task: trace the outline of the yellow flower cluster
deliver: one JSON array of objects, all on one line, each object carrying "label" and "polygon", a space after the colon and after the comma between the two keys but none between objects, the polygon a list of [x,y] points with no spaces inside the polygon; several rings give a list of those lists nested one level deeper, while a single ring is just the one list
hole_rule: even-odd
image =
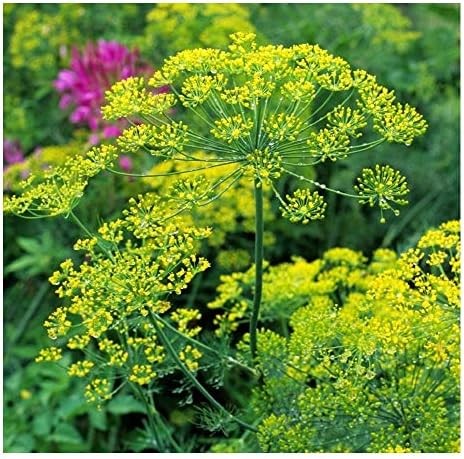
[{"label": "yellow flower cluster", "polygon": [[[125,130],[114,146],[104,146],[90,152],[82,159],[72,159],[49,173],[39,184],[33,174],[24,185],[21,196],[6,197],[4,211],[21,215],[27,213],[35,217],[46,215],[68,214],[80,199],[90,177],[111,166],[119,154],[146,152],[162,160],[190,163],[198,161],[204,169],[224,165],[235,165],[237,171],[223,177],[220,188],[232,187],[244,174],[253,177],[256,188],[266,183],[281,203],[283,199],[273,182],[286,174],[318,186],[316,182],[294,172],[295,167],[316,165],[329,159],[333,161],[347,158],[352,154],[375,147],[385,140],[409,144],[426,130],[426,123],[413,107],[396,103],[394,93],[378,84],[375,77],[362,70],[352,70],[348,63],[316,45],[303,44],[287,47],[270,45],[257,46],[254,33],[232,33],[228,51],[210,48],[189,49],[166,59],[163,66],[146,82],[142,77],[131,77],[116,83],[106,94],[106,105],[101,109],[105,119],[134,118],[138,123]],[[388,208],[393,192],[374,200],[368,185],[358,198],[361,202],[378,203],[382,210]],[[171,120],[177,104],[191,112],[190,125]],[[364,144],[357,143],[368,124],[381,136]],[[216,192],[207,196],[209,203],[222,195],[218,184]],[[200,148],[208,157],[198,158],[194,155]],[[171,92],[158,92],[168,84]],[[406,202],[395,198],[396,205]]]},{"label": "yellow flower cluster", "polygon": [[[396,102],[394,93],[376,82],[376,78],[363,70],[353,70],[346,61],[315,45],[304,44],[288,47],[269,45],[257,46],[254,33],[239,32],[231,35],[231,42],[227,51],[210,48],[188,49],[166,59],[163,66],[146,82],[140,77],[116,83],[107,95],[107,105],[102,110],[107,119],[137,116],[144,122],[127,130],[118,141],[118,146],[125,152],[146,151],[164,158],[179,161],[195,161],[194,154],[200,148],[212,157],[202,162],[205,168],[222,161],[236,164],[242,171],[252,172],[258,188],[262,182],[272,182],[287,173],[301,180],[312,181],[293,172],[292,167],[316,165],[329,159],[333,161],[347,158],[352,154],[375,147],[383,141],[396,142],[410,145],[414,138],[426,132],[426,123],[413,107]],[[189,128],[172,120],[167,111],[178,104],[192,114]],[[365,144],[358,142],[368,125],[381,136]],[[157,94],[153,92],[169,85],[170,93]],[[277,198],[282,199],[276,187],[271,187]],[[359,200],[368,200],[369,196],[360,195]]]},{"label": "yellow flower cluster", "polygon": [[350,6],[360,13],[362,23],[372,36],[373,45],[392,46],[398,51],[405,51],[421,36],[420,32],[412,30],[412,25],[410,19],[401,12],[400,8],[390,4],[372,3],[357,3]]},{"label": "yellow flower cluster", "polygon": [[185,363],[186,367],[192,372],[196,372],[198,370],[199,366],[198,360],[202,357],[202,353],[198,349],[194,347],[189,344],[180,352],[179,357],[181,361]]},{"label": "yellow flower cluster", "polygon": [[215,128],[211,129],[211,134],[218,139],[224,140],[230,144],[234,141],[249,136],[253,127],[253,122],[250,118],[246,119],[243,118],[242,115],[236,115],[234,116],[217,120],[215,122]]},{"label": "yellow flower cluster", "polygon": [[129,381],[135,382],[140,385],[146,385],[150,383],[156,376],[156,372],[152,368],[150,365],[140,365],[136,364],[132,369],[132,371],[129,377]]},{"label": "yellow flower cluster", "polygon": [[6,213],[36,217],[69,214],[77,204],[82,196],[90,178],[96,175],[115,161],[118,155],[116,148],[109,145],[104,145],[100,147],[92,149],[83,157],[77,155],[70,158],[62,165],[37,175],[31,174],[29,178],[20,184],[22,193],[18,195],[4,195],[3,207]]},{"label": "yellow flower cluster", "polygon": [[102,403],[111,398],[111,385],[108,379],[104,378],[95,378],[86,386],[84,394],[86,398],[89,403],[95,403],[99,408]]},{"label": "yellow flower cluster", "polygon": [[[225,162],[211,163],[215,166],[195,171],[196,167],[191,165],[197,163],[192,161],[180,161],[170,160],[156,165],[148,171],[147,177],[143,179],[150,189],[161,195],[169,195],[174,199],[195,204],[190,213],[184,215],[185,222],[189,221],[200,227],[208,225],[213,227],[213,232],[206,242],[215,248],[224,244],[228,234],[240,232],[245,233],[253,231],[255,212],[253,198],[253,185],[247,177],[242,175],[235,165]],[[274,218],[270,208],[270,190],[266,185],[263,189],[264,199],[265,221],[269,222]],[[201,162],[216,159],[201,151],[196,151],[191,156]],[[233,181],[233,187],[223,179],[231,176]],[[216,194],[220,194],[221,200],[210,199]],[[214,250],[218,257],[223,251]],[[249,257],[248,253],[245,257]]]},{"label": "yellow flower cluster", "polygon": [[349,147],[350,141],[345,129],[342,126],[337,128],[325,128],[316,133],[312,132],[307,142],[309,147],[308,151],[313,156],[320,159],[323,163],[327,159],[334,160],[346,158],[349,151]]},{"label": "yellow flower cluster", "polygon": [[38,179],[46,173],[51,167],[63,166],[68,159],[74,156],[82,157],[82,153],[83,145],[77,141],[73,141],[65,145],[54,145],[41,148],[33,154],[29,156],[22,162],[10,165],[4,170],[3,179],[3,186],[5,190],[19,192],[22,190],[23,182],[24,178],[32,174]]},{"label": "yellow flower cluster", "polygon": [[338,107],[328,114],[327,118],[329,123],[330,124],[344,133],[351,137],[359,137],[362,135],[359,131],[364,128],[367,124],[366,119],[362,112],[358,109],[353,110],[349,107]]},{"label": "yellow flower cluster", "polygon": [[[200,319],[198,311],[191,309],[174,309],[169,300],[169,295],[178,294],[186,288],[195,275],[205,270],[209,265],[206,260],[196,255],[200,241],[209,236],[211,230],[187,225],[178,212],[179,206],[168,200],[162,201],[154,196],[146,195],[134,200],[123,218],[103,224],[98,231],[98,235],[86,240],[79,240],[74,248],[86,251],[86,260],[78,267],[70,259],[63,262],[59,270],[51,276],[50,282],[57,287],[56,292],[66,305],[58,308],[44,323],[51,339],[61,338],[68,348],[80,351],[86,358],[70,365],[68,375],[85,378],[91,371],[95,378],[86,388],[87,399],[98,404],[111,397],[109,381],[118,377],[143,385],[148,384],[158,373],[152,368],[153,364],[166,365],[165,350],[159,343],[153,321],[163,324],[170,322],[170,326],[179,336],[184,337],[184,345],[178,346],[179,355],[191,371],[198,369],[201,353],[186,341],[199,333],[199,327],[190,327],[190,322]],[[61,356],[61,348],[43,349],[37,360],[58,360]]]},{"label": "yellow flower cluster", "polygon": [[[265,386],[256,391],[253,403],[256,415],[262,418],[258,435],[261,448],[268,452],[381,452],[396,451],[447,452],[456,451],[459,437],[459,414],[460,354],[459,335],[460,281],[459,274],[453,271],[453,264],[460,259],[459,223],[453,220],[427,232],[413,248],[396,257],[392,251],[381,249],[375,252],[369,264],[361,253],[339,248],[331,249],[320,259],[309,263],[300,258],[289,264],[268,268],[263,295],[263,318],[281,332],[263,331],[258,335],[258,359]],[[252,270],[223,277],[218,299],[209,306],[225,308],[224,321],[234,312],[239,313],[241,302],[252,285]],[[279,327],[284,317],[290,317],[291,331]],[[286,287],[278,282],[281,276]]]},{"label": "yellow flower cluster", "polygon": [[56,347],[48,347],[50,348],[45,348],[41,350],[35,360],[37,362],[51,362],[59,360],[62,358],[62,350]]},{"label": "yellow flower cluster", "polygon": [[273,179],[279,178],[281,175],[283,170],[282,163],[282,158],[279,153],[274,151],[270,147],[266,147],[262,150],[254,150],[248,154],[246,158],[248,162],[247,170],[251,172],[254,177],[258,180],[258,187],[262,187],[262,183],[266,183]]},{"label": "yellow flower cluster", "polygon": [[70,320],[67,319],[67,308],[59,307],[54,311],[44,323],[44,327],[48,330],[47,331],[49,338],[54,340],[61,336],[66,335],[72,324]]},{"label": "yellow flower cluster", "polygon": [[175,154],[182,151],[187,136],[188,126],[180,122],[167,125],[158,126],[146,125],[134,126],[125,130],[117,140],[117,144],[122,153],[137,153],[144,151],[152,155],[166,158],[170,158]]},{"label": "yellow flower cluster", "polygon": [[391,210],[395,215],[399,215],[400,211],[392,207],[391,203],[399,205],[404,205],[409,202],[403,197],[409,193],[408,186],[405,177],[401,175],[398,171],[393,170],[390,166],[382,166],[376,165],[374,169],[363,169],[361,177],[358,180],[358,185],[353,186],[361,198],[359,203],[368,203],[371,207],[378,203],[381,213],[381,222],[385,224],[385,219],[383,215],[383,210]]},{"label": "yellow flower cluster", "polygon": [[162,57],[170,55],[184,49],[189,49],[201,47],[226,47],[228,43],[230,34],[238,30],[254,32],[254,27],[250,19],[249,9],[242,5],[234,3],[213,4],[159,3],[146,15],[147,25],[141,40],[142,48],[152,53],[155,46]]},{"label": "yellow flower cluster", "polygon": [[59,48],[68,45],[78,42],[83,39],[77,23],[85,11],[82,4],[61,4],[56,14],[45,13],[35,9],[25,10],[22,14],[18,10],[19,16],[14,26],[9,51],[13,67],[23,68],[35,75],[45,75],[50,79],[55,77]]},{"label": "yellow flower cluster", "polygon": [[281,141],[285,140],[292,141],[296,140],[301,130],[303,123],[297,116],[290,114],[281,113],[273,115],[263,121],[263,128],[271,140],[276,140]]},{"label": "yellow flower cluster", "polygon": [[164,93],[155,94],[147,89],[145,81],[142,77],[130,77],[116,83],[112,86],[111,91],[106,91],[105,95],[107,104],[102,108],[102,115],[105,120],[116,120],[133,115],[146,116],[159,114],[164,112],[175,104],[175,99],[173,95]]},{"label": "yellow flower cluster", "polygon": [[221,90],[226,82],[223,75],[214,76],[206,75],[193,75],[184,81],[179,98],[183,105],[188,108],[191,107],[193,108],[207,100],[213,90]]},{"label": "yellow flower cluster", "polygon": [[83,377],[87,376],[91,370],[94,366],[93,362],[87,360],[83,360],[75,363],[70,366],[68,370],[68,373],[70,376]]},{"label": "yellow flower cluster", "polygon": [[326,204],[317,191],[312,192],[307,189],[298,189],[291,195],[287,195],[287,201],[281,209],[283,217],[292,222],[299,222],[306,224],[311,220],[323,219],[324,215]]},{"label": "yellow flower cluster", "polygon": [[192,328],[188,328],[189,322],[198,320],[201,318],[201,314],[198,310],[192,309],[179,308],[171,314],[171,318],[177,325],[178,330],[185,335],[192,337],[196,336],[202,329],[198,326]]}]

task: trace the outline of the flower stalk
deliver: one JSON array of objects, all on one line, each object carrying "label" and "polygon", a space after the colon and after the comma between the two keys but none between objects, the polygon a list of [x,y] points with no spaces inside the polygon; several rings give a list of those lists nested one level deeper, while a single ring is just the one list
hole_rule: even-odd
[{"label": "flower stalk", "polygon": [[255,185],[254,189],[255,197],[255,276],[255,283],[252,314],[250,322],[250,347],[251,353],[253,360],[256,356],[257,346],[257,326],[262,295],[263,273],[263,254],[264,250],[263,243],[264,224],[263,211],[263,193],[261,183],[258,179],[255,179]]}]

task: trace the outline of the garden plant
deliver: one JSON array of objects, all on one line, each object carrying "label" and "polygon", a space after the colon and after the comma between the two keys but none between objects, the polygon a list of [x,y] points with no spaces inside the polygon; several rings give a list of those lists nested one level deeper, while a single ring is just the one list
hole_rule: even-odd
[{"label": "garden plant", "polygon": [[[44,233],[41,245],[26,237],[17,241],[30,254],[7,265],[7,274],[29,270],[29,276],[47,275],[56,295],[37,294],[31,315],[46,298],[52,305],[42,323],[48,336],[33,346],[32,381],[43,371],[53,389],[41,400],[58,402],[55,413],[72,424],[33,425],[36,436],[51,434],[51,443],[37,441],[31,450],[53,451],[58,443],[65,451],[93,451],[96,445],[107,444],[107,451],[197,452],[452,452],[459,451],[459,309],[460,229],[456,214],[397,251],[381,246],[368,258],[359,250],[334,246],[318,252],[316,237],[306,250],[286,253],[281,244],[316,230],[332,207],[344,209],[343,200],[359,203],[372,223],[386,229],[408,203],[410,190],[404,175],[383,160],[383,147],[405,151],[421,139],[430,127],[418,110],[381,83],[380,78],[315,44],[270,44],[249,20],[255,12],[240,5],[224,5],[237,20],[228,22],[217,4],[199,11],[196,5],[159,4],[148,13],[146,35],[129,41],[143,48],[156,41],[172,55],[152,64],[135,50],[107,40],[72,49],[70,69],[60,71],[54,84],[71,123],[82,125],[67,145],[42,147],[24,159],[19,145],[9,139],[9,166],[4,172],[4,212],[13,220],[62,234],[56,221],[75,223],[54,255],[46,253],[56,242]],[[373,31],[379,43],[388,42],[397,53],[419,37],[395,8],[393,33],[380,23]],[[188,27],[173,38],[171,26],[183,16],[199,28],[211,15],[214,33],[190,37]],[[342,181],[349,163],[356,163],[358,178]],[[368,22],[379,10],[352,6]],[[61,391],[71,392],[75,405],[60,404]],[[379,151],[381,159],[363,165],[363,158]],[[11,450],[28,449],[15,440],[14,431]],[[33,394],[25,387],[20,396],[26,403]],[[333,209],[328,225],[341,225]],[[81,434],[89,426],[85,449]],[[10,343],[21,339],[21,327]],[[126,438],[118,447],[117,432]],[[84,424],[74,417],[86,414]],[[369,224],[357,231],[370,232]]]}]

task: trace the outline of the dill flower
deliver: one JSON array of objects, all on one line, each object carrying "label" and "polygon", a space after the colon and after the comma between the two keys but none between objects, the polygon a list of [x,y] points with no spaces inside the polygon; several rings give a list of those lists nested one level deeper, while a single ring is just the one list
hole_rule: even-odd
[{"label": "dill flower", "polygon": [[[277,330],[283,318],[290,321],[290,331],[260,330],[258,337],[258,362],[264,385],[255,389],[252,405],[260,421],[257,436],[261,449],[266,452],[386,452],[390,451],[439,452],[457,451],[459,436],[460,338],[459,328],[460,306],[460,276],[452,266],[460,261],[459,221],[451,221],[427,231],[413,248],[398,255],[386,249],[377,249],[370,262],[359,252],[344,248],[332,248],[319,259],[309,262],[301,258],[276,266],[266,267],[261,316]],[[219,334],[235,332],[243,316],[241,304],[247,301],[247,293],[253,286],[253,271],[222,276],[216,300],[208,306],[219,311],[217,321]],[[249,355],[246,334],[238,346],[245,358]]]},{"label": "dill flower", "polygon": [[[122,153],[149,153],[159,158],[202,163],[205,168],[214,164],[235,164],[236,170],[229,180],[234,182],[245,176],[255,181],[257,188],[268,183],[277,199],[284,200],[272,183],[286,173],[325,192],[334,192],[363,201],[369,199],[367,194],[354,195],[331,189],[295,172],[299,166],[315,166],[327,160],[339,161],[386,142],[396,142],[408,145],[426,130],[426,122],[414,108],[396,101],[394,93],[378,83],[375,77],[362,70],[352,69],[346,61],[329,53],[316,45],[297,45],[287,48],[272,45],[258,46],[253,33],[237,33],[230,36],[232,41],[227,51],[212,48],[186,50],[166,59],[163,66],[147,82],[142,78],[131,79],[115,84],[107,94],[107,104],[102,110],[106,121],[115,121],[122,117],[141,119],[143,124],[125,130],[117,141]],[[167,111],[182,106],[195,120],[195,125],[174,121]],[[196,158],[194,152],[199,149],[211,154],[210,164]],[[362,143],[360,139],[370,129],[376,136]],[[169,86],[169,95],[153,93]],[[407,201],[396,200],[401,205]]]}]

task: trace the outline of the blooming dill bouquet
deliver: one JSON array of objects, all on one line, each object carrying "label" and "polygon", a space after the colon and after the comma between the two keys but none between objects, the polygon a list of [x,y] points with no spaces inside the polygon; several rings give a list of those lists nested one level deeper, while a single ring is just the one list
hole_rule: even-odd
[{"label": "blooming dill bouquet", "polygon": [[[158,378],[180,371],[190,386],[197,389],[223,416],[254,432],[255,427],[226,410],[210,393],[198,376],[207,358],[256,374],[257,331],[263,284],[264,230],[263,187],[278,201],[283,217],[297,224],[324,218],[325,194],[333,192],[379,208],[382,223],[388,210],[398,215],[397,207],[407,203],[408,186],[404,177],[386,164],[363,170],[352,192],[332,189],[302,173],[306,167],[344,160],[388,141],[408,145],[426,130],[426,122],[414,108],[396,101],[394,93],[381,85],[364,70],[352,69],[348,63],[315,45],[302,44],[287,48],[271,45],[257,46],[253,33],[235,33],[227,51],[209,48],[183,51],[167,59],[148,81],[142,77],[130,77],[115,84],[106,94],[106,104],[101,110],[107,122],[127,121],[129,125],[113,143],[94,148],[82,158],[72,158],[64,165],[48,172],[38,180],[33,174],[24,182],[21,194],[5,197],[4,211],[29,218],[39,218],[62,214],[76,222],[88,237],[77,242],[75,248],[87,254],[78,268],[68,259],[51,279],[64,303],[44,322],[49,334],[59,345],[43,350],[37,360],[59,361],[64,345],[81,356],[68,370],[71,375],[90,379],[85,393],[90,402],[102,403],[128,383],[149,406],[152,419],[160,419],[150,389]],[[241,312],[249,321],[250,361],[237,359],[232,349],[225,352],[201,341],[201,327],[194,325],[202,316],[198,308],[183,308],[172,300],[186,288],[194,276],[208,267],[208,262],[199,256],[200,241],[208,237],[212,229],[190,226],[183,217],[193,209],[207,206],[245,179],[253,184],[255,207],[255,254],[253,302]],[[103,172],[155,179],[157,175],[143,172],[130,174],[113,169],[119,154],[150,155],[155,164],[178,162],[189,165],[160,175],[179,175],[163,196],[147,193],[132,199],[121,218],[103,224],[94,235],[74,212],[90,179]],[[285,174],[296,179],[304,185],[291,194],[282,195],[276,184]],[[214,168],[224,173],[200,174]],[[167,85],[169,92],[159,92]]]}]

